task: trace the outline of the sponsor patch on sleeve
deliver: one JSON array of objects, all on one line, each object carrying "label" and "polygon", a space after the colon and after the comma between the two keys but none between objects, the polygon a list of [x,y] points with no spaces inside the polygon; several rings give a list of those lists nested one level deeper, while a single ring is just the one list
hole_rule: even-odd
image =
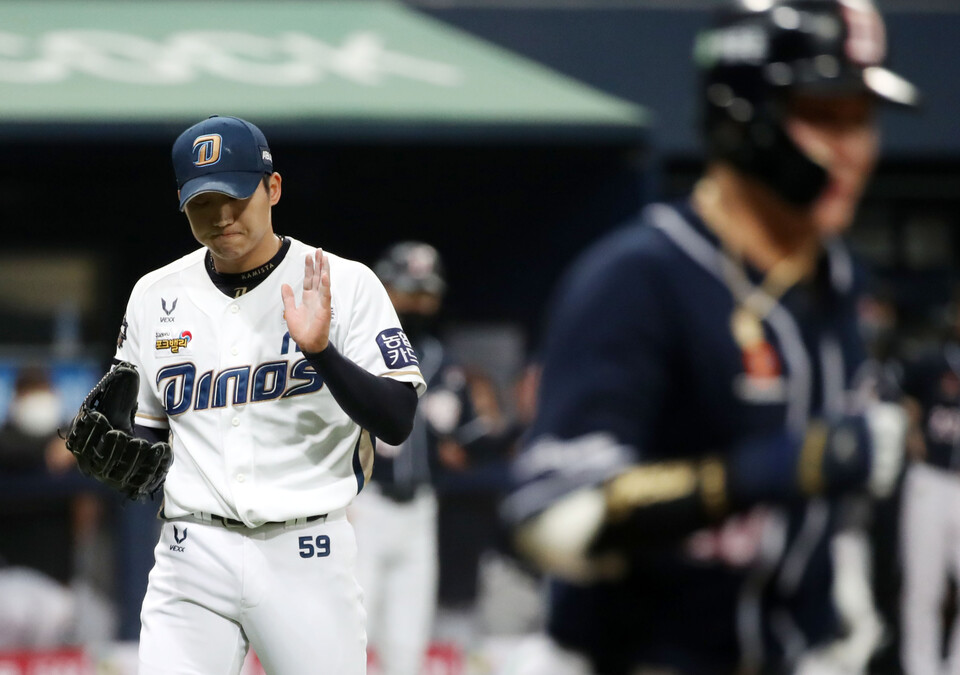
[{"label": "sponsor patch on sleeve", "polygon": [[392,369],[420,365],[417,356],[409,340],[402,329],[398,327],[385,330],[380,333],[376,339],[386,366]]},{"label": "sponsor patch on sleeve", "polygon": [[121,349],[127,339],[128,323],[127,319],[126,314],[124,314],[119,333],[117,339],[117,348]]}]

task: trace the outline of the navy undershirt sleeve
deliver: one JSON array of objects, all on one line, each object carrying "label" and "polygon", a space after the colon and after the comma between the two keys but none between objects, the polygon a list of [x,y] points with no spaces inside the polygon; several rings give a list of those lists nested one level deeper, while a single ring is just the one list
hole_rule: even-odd
[{"label": "navy undershirt sleeve", "polygon": [[152,443],[169,441],[170,429],[163,429],[138,425],[134,425],[134,436],[144,439]]},{"label": "navy undershirt sleeve", "polygon": [[373,375],[342,355],[330,344],[321,352],[303,354],[322,377],[336,401],[352,420],[378,438],[391,445],[399,445],[407,438],[412,430],[418,399],[415,388],[411,384]]}]

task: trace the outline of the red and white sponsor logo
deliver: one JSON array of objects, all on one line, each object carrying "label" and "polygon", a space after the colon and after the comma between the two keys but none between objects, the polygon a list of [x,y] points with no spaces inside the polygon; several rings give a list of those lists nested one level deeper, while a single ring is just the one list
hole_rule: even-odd
[{"label": "red and white sponsor logo", "polygon": [[0,675],[93,675],[94,669],[90,661],[81,649],[62,649],[49,651],[34,651],[0,652]]},{"label": "red and white sponsor logo", "polygon": [[759,559],[764,533],[770,520],[770,513],[765,507],[756,507],[748,512],[727,518],[723,523],[715,527],[699,530],[688,537],[685,543],[685,550],[688,556],[695,561],[707,563],[720,563],[733,568],[741,568],[751,566]]},{"label": "red and white sponsor logo", "polygon": [[[465,671],[465,658],[462,650],[457,644],[434,642],[428,646],[420,673],[424,675],[463,675]],[[383,671],[381,662],[374,648],[368,648],[367,675],[380,675]]]}]

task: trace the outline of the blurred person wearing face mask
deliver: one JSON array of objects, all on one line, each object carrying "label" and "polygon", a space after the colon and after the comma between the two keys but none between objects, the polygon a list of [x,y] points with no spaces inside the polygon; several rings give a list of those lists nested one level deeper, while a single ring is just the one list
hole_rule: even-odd
[{"label": "blurred person wearing face mask", "polygon": [[[72,547],[72,498],[66,495],[27,497],[6,494],[0,498],[0,598],[0,648],[38,648],[53,647],[70,641],[73,632],[75,603],[66,585],[73,575]],[[61,420],[62,406],[45,371],[35,368],[25,368],[18,373],[7,417],[0,428],[0,477],[23,479],[63,473],[73,465],[73,457],[56,433]]]},{"label": "blurred person wearing face mask", "polygon": [[[18,373],[7,417],[0,428],[0,477],[40,479],[62,475],[76,465],[73,457],[57,434],[57,427],[62,421],[62,406],[47,373],[40,368],[26,367]],[[63,583],[68,583],[73,574],[72,554],[73,542],[73,496],[64,492],[43,494],[6,494],[0,498],[0,556],[13,565],[20,565],[38,570]]]},{"label": "blurred person wearing face mask", "polygon": [[14,388],[14,397],[10,404],[7,418],[0,429],[0,470],[17,470],[46,469],[54,473],[60,473],[69,469],[74,465],[73,457],[57,434],[58,425],[62,422],[62,406],[59,398],[45,372],[35,368],[25,368],[18,375]]}]

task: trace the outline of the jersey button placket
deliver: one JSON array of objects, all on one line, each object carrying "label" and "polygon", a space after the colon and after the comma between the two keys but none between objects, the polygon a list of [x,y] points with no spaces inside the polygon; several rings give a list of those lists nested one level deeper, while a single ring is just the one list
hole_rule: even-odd
[{"label": "jersey button placket", "polygon": [[[227,425],[223,435],[223,449],[226,474],[230,479],[236,509],[241,516],[251,510],[249,491],[252,487],[250,480],[252,476],[251,465],[253,454],[248,430],[243,423],[245,406],[235,406],[231,398],[226,407],[222,409],[223,420]],[[237,359],[241,352],[239,344],[232,342],[239,336],[244,334],[247,329],[243,324],[240,304],[235,302],[227,306],[222,326],[223,346],[221,368],[242,366]]]}]

